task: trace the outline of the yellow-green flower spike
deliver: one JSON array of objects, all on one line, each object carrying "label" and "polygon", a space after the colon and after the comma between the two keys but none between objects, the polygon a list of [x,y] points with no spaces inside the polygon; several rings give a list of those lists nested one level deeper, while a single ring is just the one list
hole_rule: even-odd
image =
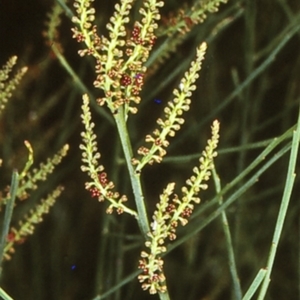
[{"label": "yellow-green flower spike", "polygon": [[106,171],[104,173],[104,166],[99,164],[99,160],[101,156],[97,149],[96,136],[93,131],[95,125],[91,120],[91,114],[89,106],[89,99],[87,95],[83,95],[83,99],[82,112],[81,117],[85,130],[81,134],[83,143],[79,146],[82,152],[82,163],[81,170],[87,173],[90,178],[90,181],[86,182],[85,187],[91,194],[91,196],[96,198],[100,201],[108,200],[110,204],[106,211],[109,214],[116,210],[118,214],[125,212],[137,217],[137,213],[123,204],[127,201],[126,195],[121,195],[117,192],[111,191],[115,188],[114,183],[108,180]]},{"label": "yellow-green flower spike", "polygon": [[166,289],[165,282],[165,278],[163,270],[163,262],[161,254],[167,250],[165,244],[166,239],[172,240],[176,239],[176,230],[179,223],[184,226],[188,223],[188,219],[191,215],[194,208],[194,204],[198,204],[200,201],[198,194],[201,190],[205,190],[207,187],[206,181],[210,178],[211,173],[210,171],[213,166],[213,159],[217,154],[216,149],[219,139],[219,122],[215,120],[212,126],[212,137],[208,140],[207,145],[199,160],[200,163],[199,167],[194,167],[193,171],[195,174],[186,181],[187,185],[182,188],[182,196],[180,199],[178,195],[173,193],[175,185],[174,183],[169,183],[166,188],[160,196],[160,201],[157,205],[157,208],[153,216],[152,230],[148,233],[149,240],[146,241],[145,246],[149,248],[149,252],[143,250],[139,262],[139,268],[144,272],[137,277],[142,284],[142,288],[152,294],[159,292],[163,293]]},{"label": "yellow-green flower spike", "polygon": [[160,18],[158,10],[163,5],[163,1],[151,0],[144,1],[143,5],[140,9],[141,21],[136,21],[130,33],[127,33],[127,26],[129,22],[129,14],[132,7],[133,0],[121,0],[120,3],[115,5],[115,11],[107,26],[109,33],[108,37],[98,35],[96,25],[92,24],[95,18],[95,9],[91,7],[92,0],[76,0],[74,5],[76,9],[77,16],[73,17],[73,22],[78,26],[72,29],[74,38],[79,42],[84,42],[86,48],[79,50],[79,56],[92,55],[96,60],[96,78],[94,82],[95,87],[103,90],[105,96],[98,100],[98,104],[102,105],[106,104],[113,113],[118,110],[119,106],[124,106],[126,117],[129,112],[134,113],[138,112],[136,106],[141,100],[139,95],[144,82],[144,75],[146,71],[145,64],[156,39],[154,32],[157,27],[157,22]]},{"label": "yellow-green flower spike", "polygon": [[26,72],[27,71],[27,67],[22,68],[17,72],[13,78],[9,79],[9,76],[12,71],[13,68],[17,61],[17,56],[12,56],[8,61],[0,70],[0,114],[3,109],[4,109],[5,105],[10,97],[12,96],[12,92],[17,86],[20,82],[23,76]]},{"label": "yellow-green flower spike", "polygon": [[191,100],[190,99],[192,93],[196,88],[195,81],[198,79],[201,66],[207,47],[206,43],[202,43],[197,49],[196,58],[191,64],[190,68],[184,75],[179,85],[179,89],[173,89],[174,99],[168,103],[164,110],[165,115],[165,119],[158,118],[157,123],[161,128],[154,130],[152,135],[150,134],[146,136],[145,141],[152,144],[149,148],[143,147],[138,148],[138,154],[144,156],[139,160],[134,158],[132,162],[136,167],[136,171],[140,172],[143,167],[147,164],[152,164],[155,162],[160,163],[166,154],[165,148],[167,148],[169,144],[168,137],[174,137],[176,133],[184,122],[184,118],[182,116],[183,112],[188,111],[190,107]]},{"label": "yellow-green flower spike", "polygon": [[[39,165],[39,168],[34,168],[32,171],[28,170],[28,166],[26,165],[22,174],[22,179],[19,186],[17,193],[17,197],[22,200],[28,198],[28,191],[37,189],[37,182],[41,181],[45,181],[49,175],[53,172],[55,167],[62,161],[62,158],[66,156],[69,149],[69,144],[65,144],[60,151],[51,158],[48,158],[46,162]],[[30,164],[33,163],[29,160],[32,159],[33,161],[32,154],[30,154],[28,163]],[[26,142],[28,149],[32,151],[30,144]]]},{"label": "yellow-green flower spike", "polygon": [[23,221],[19,221],[18,228],[12,227],[7,237],[7,243],[4,250],[4,257],[7,261],[11,258],[11,254],[14,253],[14,248],[15,244],[22,244],[26,240],[28,236],[34,233],[35,226],[43,221],[43,215],[49,213],[50,208],[55,204],[56,200],[60,195],[63,190],[63,186],[58,186],[55,190],[44,199],[42,200],[40,204],[35,207],[34,209],[30,210],[29,214],[26,215]]}]

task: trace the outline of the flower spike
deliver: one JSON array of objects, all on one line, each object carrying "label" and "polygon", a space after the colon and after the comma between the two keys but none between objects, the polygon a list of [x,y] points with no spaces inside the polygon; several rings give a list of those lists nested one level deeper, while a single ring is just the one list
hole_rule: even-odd
[{"label": "flower spike", "polygon": [[141,21],[136,21],[131,32],[128,35],[126,27],[130,20],[128,16],[132,7],[133,0],[121,0],[115,7],[115,11],[109,22],[106,26],[109,32],[108,37],[98,35],[97,30],[97,26],[93,24],[95,17],[95,9],[91,7],[93,0],[76,0],[74,5],[76,9],[77,16],[73,17],[73,22],[78,26],[72,29],[74,38],[79,42],[84,42],[87,48],[79,50],[79,56],[92,55],[96,60],[96,78],[94,82],[95,87],[104,90],[105,97],[98,99],[98,104],[102,105],[106,104],[113,113],[121,106],[125,106],[125,115],[129,112],[133,113],[137,113],[137,108],[131,105],[139,104],[141,100],[139,95],[144,81],[144,75],[146,71],[145,63],[147,60],[156,38],[153,31],[157,28],[157,22],[160,18],[158,10],[163,5],[163,1],[151,0],[143,1],[143,5],[140,9]]},{"label": "flower spike", "polygon": [[173,93],[175,97],[174,97],[173,101],[168,102],[167,106],[164,110],[165,116],[164,120],[160,118],[156,121],[161,129],[154,130],[152,135],[146,135],[145,141],[152,144],[150,148],[147,148],[143,146],[138,149],[138,154],[143,156],[141,160],[133,159],[132,162],[136,167],[136,171],[140,172],[143,167],[147,164],[152,164],[155,162],[160,163],[166,154],[165,148],[169,146],[168,136],[174,137],[176,133],[184,122],[184,118],[181,117],[184,111],[189,111],[191,101],[190,98],[192,93],[196,88],[195,82],[199,76],[199,73],[201,66],[207,47],[206,43],[202,43],[197,49],[196,58],[191,64],[189,71],[186,72],[179,85],[179,89],[174,89]]},{"label": "flower spike", "polygon": [[28,236],[33,234],[35,229],[36,225],[43,221],[43,215],[49,213],[50,208],[55,204],[56,200],[60,195],[63,190],[63,186],[59,186],[50,194],[48,194],[46,198],[42,200],[40,204],[39,204],[27,214],[25,216],[24,220],[18,222],[18,229],[14,227],[11,228],[9,233],[7,237],[7,243],[4,250],[4,257],[7,261],[11,259],[11,255],[15,252],[14,248],[15,244],[22,244],[26,240]]},{"label": "flower spike", "polygon": [[118,192],[113,192],[114,186],[113,182],[108,180],[107,175],[104,171],[104,166],[99,164],[98,162],[101,156],[98,150],[96,140],[96,136],[93,131],[95,125],[91,120],[91,115],[89,107],[89,99],[86,93],[83,97],[82,114],[81,116],[85,129],[81,134],[83,142],[80,146],[80,148],[82,151],[82,164],[81,169],[83,172],[87,172],[91,180],[85,184],[85,188],[90,192],[92,197],[96,197],[100,201],[108,200],[110,204],[106,211],[111,214],[115,208],[118,214],[125,212],[137,217],[137,213],[133,210],[126,207],[123,203],[127,201],[127,197],[124,195],[121,196]]},{"label": "flower spike", "polygon": [[178,195],[173,193],[175,185],[175,183],[169,183],[166,188],[160,196],[160,201],[157,205],[157,208],[153,216],[152,230],[148,233],[149,240],[144,244],[148,248],[150,252],[142,251],[139,263],[139,267],[144,272],[138,278],[141,283],[144,290],[149,290],[150,295],[159,292],[163,293],[166,291],[165,278],[163,271],[163,261],[161,256],[166,250],[165,241],[167,238],[172,241],[176,239],[176,230],[179,224],[185,226],[194,209],[194,204],[198,204],[200,201],[198,194],[200,190],[204,190],[208,187],[204,182],[210,178],[211,173],[210,171],[213,166],[213,160],[217,153],[215,150],[219,140],[219,122],[215,120],[212,126],[212,137],[209,141],[199,160],[200,166],[193,169],[194,175],[189,178],[186,182],[187,186],[182,187],[182,196],[180,199]]},{"label": "flower spike", "polygon": [[7,62],[0,70],[0,114],[3,110],[8,100],[12,95],[12,91],[16,89],[17,86],[26,72],[28,68],[26,67],[21,68],[11,79],[9,79],[10,75],[11,72],[17,61],[17,56],[12,56]]}]

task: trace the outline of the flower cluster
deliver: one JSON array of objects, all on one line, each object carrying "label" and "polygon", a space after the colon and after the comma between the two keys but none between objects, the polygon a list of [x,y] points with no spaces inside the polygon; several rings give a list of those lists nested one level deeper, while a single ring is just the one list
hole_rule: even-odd
[{"label": "flower cluster", "polygon": [[145,252],[147,251],[142,251],[141,256],[142,258],[139,262],[139,268],[144,272],[138,276],[139,281],[142,282],[142,287],[145,291],[149,289],[150,294],[154,294],[159,291],[164,292],[166,288],[165,281],[165,277],[163,271],[163,261],[160,255],[166,251],[166,247],[164,246],[164,242],[167,237],[169,232],[167,223],[170,218],[170,214],[167,213],[167,209],[169,205],[169,198],[172,194],[174,189],[175,183],[169,183],[167,187],[160,196],[160,201],[157,205],[157,209],[155,212],[153,217],[152,230],[148,235],[150,239],[145,244],[147,248],[150,248],[150,253]]},{"label": "flower cluster", "polygon": [[60,26],[61,22],[61,15],[63,11],[62,7],[57,3],[53,6],[51,13],[50,11],[47,15],[47,20],[45,24],[47,28],[43,33],[43,36],[46,37],[47,45],[53,48],[53,43],[55,43],[54,49],[56,46],[62,53],[62,47],[60,43],[59,42],[59,34],[58,27]]},{"label": "flower cluster", "polygon": [[[33,151],[31,146],[29,142],[25,141],[24,143],[29,151],[29,156],[26,164],[23,170],[20,174],[20,180],[16,195],[19,200],[23,200],[27,199],[30,195],[29,191],[37,190],[38,186],[38,182],[46,181],[48,176],[53,172],[55,168],[62,160],[66,156],[69,149],[69,145],[67,144],[63,146],[61,150],[58,151],[52,158],[48,158],[45,163],[40,163],[39,167],[32,170],[29,170],[33,163]],[[10,196],[8,192],[1,200],[1,205],[6,204]]]},{"label": "flower cluster", "polygon": [[[17,72],[14,77],[10,79],[10,74],[17,61],[17,56],[12,56],[7,62],[0,70],[0,114],[2,113],[8,100],[12,95],[12,91],[15,90],[17,86],[20,82],[23,76],[26,72],[28,67],[24,67]],[[8,197],[7,197],[3,199],[2,197],[2,193],[0,193],[0,209],[2,204],[6,203]],[[0,159],[0,167],[2,164],[2,159]]]},{"label": "flower cluster", "polygon": [[95,185],[95,182],[87,182],[85,186],[87,190],[89,190],[91,194],[91,196],[97,198],[100,203],[106,199],[111,203],[107,209],[106,208],[106,212],[109,214],[113,213],[113,210],[116,209],[117,213],[121,214],[125,211],[131,214],[136,215],[133,211],[128,209],[123,203],[127,202],[127,196],[125,195],[120,196],[119,192],[114,192],[110,191],[114,188],[114,186],[113,182],[109,181],[108,182],[107,175],[105,172],[101,172],[98,176],[98,180]]},{"label": "flower cluster", "polygon": [[27,71],[27,67],[23,67],[23,68],[19,70],[13,78],[9,79],[9,76],[13,68],[17,61],[17,56],[12,56],[7,62],[0,70],[0,112],[4,109],[5,105],[8,100],[12,95],[12,91],[14,90],[21,80],[23,76],[26,72]]},{"label": "flower cluster", "polygon": [[121,0],[121,3],[115,5],[115,11],[107,26],[109,33],[109,37],[99,36],[97,32],[97,27],[93,23],[95,16],[95,9],[91,7],[92,0],[76,0],[74,5],[76,9],[77,16],[73,18],[73,22],[78,26],[72,29],[74,38],[79,42],[85,42],[86,48],[79,51],[79,56],[92,55],[96,60],[96,78],[94,82],[94,86],[103,90],[105,95],[104,97],[98,100],[99,105],[107,104],[111,111],[115,112],[122,104],[125,108],[125,113],[131,112],[136,114],[137,110],[136,107],[132,107],[132,103],[138,104],[140,100],[139,94],[143,85],[146,68],[144,64],[148,58],[151,50],[155,41],[154,31],[157,27],[157,21],[161,18],[157,9],[163,5],[163,1],[150,0],[144,1],[140,11],[142,18],[140,22],[136,21],[129,36],[126,31],[126,26],[130,19],[128,16],[132,7],[133,0]]},{"label": "flower cluster", "polygon": [[155,64],[153,64],[148,72],[152,74],[156,72],[167,59],[170,58],[171,54],[176,52],[178,48],[186,39],[188,35],[186,34],[189,32],[198,24],[204,22],[206,18],[208,13],[213,13],[217,12],[219,7],[221,3],[226,3],[228,0],[204,0],[200,1],[195,1],[195,4],[191,7],[190,7],[184,3],[177,13],[170,12],[167,16],[162,16],[162,24],[158,29],[156,33],[159,38],[168,37],[162,44],[156,54]]},{"label": "flower cluster", "polygon": [[205,183],[210,177],[214,157],[218,154],[215,152],[219,139],[219,122],[214,120],[212,127],[212,138],[210,139],[199,161],[201,166],[193,168],[194,175],[189,178],[186,182],[187,186],[182,187],[182,198],[173,193],[175,184],[170,182],[166,188],[160,196],[160,201],[157,205],[157,208],[153,216],[152,231],[148,234],[149,240],[144,244],[148,248],[150,252],[142,251],[139,266],[143,273],[138,278],[144,290],[148,290],[152,294],[159,292],[165,292],[166,288],[165,281],[165,277],[163,271],[163,262],[161,254],[166,252],[165,241],[167,238],[172,241],[176,239],[176,229],[179,223],[184,226],[188,223],[188,219],[191,215],[194,209],[194,204],[197,204],[201,201],[197,194],[208,187]]},{"label": "flower cluster", "polygon": [[[6,187],[2,198],[2,191],[0,195],[1,200],[0,207],[7,204],[2,233],[4,238],[6,236],[6,244],[1,242],[1,251],[1,260],[2,258],[2,253],[6,259],[10,259],[10,253],[14,253],[14,244],[19,244],[25,241],[26,237],[34,232],[35,224],[42,222],[42,215],[43,215],[49,212],[49,208],[54,204],[55,200],[60,194],[63,188],[59,187],[50,194],[42,203],[31,210],[29,214],[25,216],[25,221],[19,221],[19,229],[12,227],[9,232],[8,232],[12,211],[14,204],[15,196],[21,200],[28,198],[29,194],[29,190],[35,190],[37,187],[37,182],[46,180],[48,175],[53,172],[54,168],[67,153],[69,146],[65,145],[52,159],[48,159],[46,163],[40,164],[39,168],[36,168],[31,171],[29,170],[33,163],[33,151],[29,141],[23,141],[29,152],[28,158],[24,167],[20,174],[16,171],[13,172],[11,187]],[[12,91],[17,87],[27,70],[27,66],[22,68],[10,79],[10,74],[17,61],[17,56],[12,56],[0,71],[0,113],[4,108],[6,103],[12,95]],[[0,164],[3,162],[0,159]]]},{"label": "flower cluster", "polygon": [[[207,145],[201,156],[199,161],[201,166],[197,167],[193,167],[193,171],[195,175],[191,176],[186,182],[187,186],[182,187],[183,199],[182,197],[183,204],[182,209],[184,210],[186,208],[185,203],[188,203],[192,201],[196,203],[200,203],[200,198],[197,197],[198,191],[207,189],[207,184],[203,183],[209,179],[211,175],[211,170],[213,166],[213,160],[217,153],[215,150],[217,146],[219,139],[219,121],[215,120],[212,126],[212,138],[207,141]],[[186,220],[183,218],[181,218],[181,224],[185,225]]]},{"label": "flower cluster", "polygon": [[81,134],[83,142],[80,146],[80,148],[82,151],[82,164],[81,168],[83,172],[87,172],[91,180],[85,184],[85,188],[90,192],[92,197],[96,197],[100,201],[108,200],[111,203],[107,209],[107,213],[112,213],[115,208],[119,214],[125,212],[126,212],[136,217],[137,213],[123,204],[127,201],[127,197],[124,195],[121,196],[118,192],[113,192],[114,186],[113,182],[108,180],[107,175],[104,171],[104,166],[99,164],[98,161],[101,156],[98,150],[96,140],[96,136],[93,131],[94,124],[91,120],[91,115],[89,107],[89,99],[87,95],[83,96],[82,114],[81,116],[85,129]]},{"label": "flower cluster", "polygon": [[164,18],[165,25],[161,27],[158,33],[159,36],[163,35],[167,35],[169,36],[177,32],[183,35],[190,31],[192,27],[198,24],[203,22],[206,18],[208,13],[213,13],[217,12],[221,3],[227,3],[228,0],[204,0],[200,1],[196,1],[193,7],[179,8],[177,15],[171,15],[167,18]]},{"label": "flower cluster", "polygon": [[[159,8],[163,6],[163,2],[158,0],[148,0],[142,1],[139,11],[142,20],[133,22],[132,29],[128,29],[133,0],[120,0],[120,3],[115,5],[115,11],[107,26],[108,36],[98,35],[98,27],[94,24],[95,18],[95,10],[91,5],[94,0],[75,0],[76,16],[72,18],[76,26],[72,30],[74,38],[79,42],[85,44],[84,48],[78,51],[80,56],[93,56],[95,60],[95,69],[96,77],[94,81],[94,86],[102,90],[105,96],[96,100],[99,105],[107,105],[114,116],[120,137],[137,207],[137,212],[124,205],[128,198],[114,191],[114,184],[109,178],[103,166],[99,164],[100,154],[97,147],[96,136],[93,131],[95,125],[91,120],[88,96],[84,94],[81,117],[85,130],[81,133],[82,141],[80,147],[82,154],[82,171],[88,173],[90,180],[84,185],[91,195],[101,201],[107,200],[110,204],[106,212],[111,213],[115,210],[119,213],[126,212],[136,217],[143,233],[147,240],[145,244],[147,251],[142,251],[138,266],[142,271],[138,278],[144,290],[148,290],[151,294],[167,292],[166,279],[164,274],[162,254],[168,250],[165,245],[166,239],[172,241],[176,239],[176,232],[179,225],[186,225],[194,209],[194,205],[200,202],[198,192],[207,188],[206,182],[209,178],[219,138],[219,122],[215,121],[212,126],[212,136],[200,159],[200,166],[193,169],[194,174],[186,182],[186,186],[182,187],[180,196],[174,193],[175,183],[169,183],[160,196],[160,200],[153,215],[153,221],[150,228],[144,203],[144,197],[140,179],[140,173],[146,164],[160,163],[166,154],[166,149],[169,145],[169,137],[174,137],[176,133],[184,123],[183,113],[190,109],[192,92],[196,90],[196,84],[207,47],[206,42],[199,45],[196,50],[196,57],[181,80],[178,86],[173,92],[173,98],[164,109],[164,117],[157,119],[157,128],[145,137],[146,146],[139,147],[137,151],[139,158],[132,158],[132,148],[126,124],[129,112],[133,113],[137,112],[136,105],[141,101],[140,94],[144,81],[146,70],[146,63],[156,39],[154,32],[157,28],[157,23],[160,18]],[[204,0],[190,12],[183,12],[179,14],[180,24],[172,27],[173,33],[186,33],[191,27],[205,18],[205,12],[210,12],[216,9],[220,3],[227,0]]]},{"label": "flower cluster", "polygon": [[147,163],[152,164],[155,162],[160,163],[165,155],[169,143],[167,136],[174,137],[177,130],[179,130],[184,122],[184,120],[181,116],[184,112],[189,110],[191,101],[190,99],[192,92],[196,89],[195,82],[199,76],[199,73],[206,49],[207,48],[206,43],[202,43],[197,49],[196,58],[191,64],[190,68],[184,75],[179,85],[179,89],[174,89],[173,93],[175,97],[172,101],[168,102],[167,106],[164,110],[165,116],[164,120],[160,118],[156,121],[161,129],[155,129],[152,135],[146,135],[145,141],[152,144],[150,148],[143,146],[138,149],[138,154],[143,156],[141,160],[133,158],[132,162],[136,167],[136,171],[139,172]]},{"label": "flower cluster", "polygon": [[60,195],[64,187],[59,186],[50,194],[46,198],[41,201],[41,204],[37,205],[34,209],[30,210],[30,213],[26,216],[24,221],[18,221],[19,228],[12,227],[6,239],[7,243],[4,249],[4,258],[7,260],[11,259],[11,254],[15,253],[14,244],[21,244],[25,241],[28,236],[33,234],[34,232],[35,225],[43,221],[43,215],[48,213],[50,208],[55,204],[56,200]]},{"label": "flower cluster", "polygon": [[37,187],[37,183],[41,181],[46,181],[47,177],[53,172],[55,167],[62,161],[62,158],[66,156],[69,149],[69,145],[67,144],[62,147],[63,148],[51,158],[48,158],[45,163],[40,163],[39,168],[35,168],[31,171],[23,171],[22,173],[20,185],[17,191],[17,196],[20,200],[24,200],[28,198],[29,194],[28,195],[28,190],[36,190],[38,186]]}]

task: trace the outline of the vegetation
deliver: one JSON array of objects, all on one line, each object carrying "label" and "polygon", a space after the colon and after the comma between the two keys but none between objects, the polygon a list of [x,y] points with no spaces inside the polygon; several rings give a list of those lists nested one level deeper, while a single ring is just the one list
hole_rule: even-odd
[{"label": "vegetation", "polygon": [[[105,3],[95,0],[49,1],[28,6],[22,3],[6,5],[0,16],[1,29],[7,38],[1,48],[0,92],[1,134],[1,203],[2,211],[0,243],[1,278],[0,295],[3,299],[190,299],[293,299],[300,289],[299,248],[299,184],[297,158],[300,138],[299,61],[300,4],[295,1],[205,0],[188,1],[124,0]],[[15,33],[9,23],[19,21],[21,25]]]}]

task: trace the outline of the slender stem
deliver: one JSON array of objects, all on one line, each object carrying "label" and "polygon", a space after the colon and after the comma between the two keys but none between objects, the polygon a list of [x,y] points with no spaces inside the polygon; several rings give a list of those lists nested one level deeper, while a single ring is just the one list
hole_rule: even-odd
[{"label": "slender stem", "polygon": [[[92,97],[91,93],[87,87],[83,82],[81,79],[73,69],[67,60],[64,56],[60,51],[59,48],[55,42],[53,42],[51,46],[51,48],[54,53],[62,66],[70,76],[74,82],[76,87],[78,87],[83,93],[88,94],[91,99]],[[106,119],[109,123],[109,124],[113,124],[113,120],[109,114],[103,109],[99,109],[99,106],[94,105],[94,106],[99,114]],[[91,101],[91,104],[95,103],[95,101]]]},{"label": "slender stem", "polygon": [[57,3],[62,7],[65,12],[65,13],[67,16],[67,18],[68,16],[71,20],[73,16],[74,18],[74,14],[70,8],[66,5],[65,1],[61,0],[56,0]]},{"label": "slender stem", "polygon": [[293,137],[291,150],[289,164],[287,174],[285,187],[280,208],[275,228],[273,238],[266,269],[268,269],[260,291],[258,298],[258,300],[263,300],[266,294],[270,281],[270,277],[276,254],[277,248],[281,235],[291,195],[294,184],[295,178],[295,169],[297,158],[299,146],[300,136],[300,108],[299,110],[298,119],[296,131],[293,133]]},{"label": "slender stem", "polygon": [[[18,187],[19,179],[19,175],[17,171],[18,170],[14,170],[12,176],[11,184],[10,189],[10,198],[7,202],[6,207],[3,224],[1,236],[0,241],[0,264],[2,264],[2,260],[3,260],[5,246],[7,242],[6,240],[9,230],[10,223],[12,216],[14,205]],[[0,268],[0,276],[1,274],[2,268]]]},{"label": "slender stem", "polygon": [[[147,239],[147,234],[150,230],[146,209],[145,205],[143,192],[140,179],[140,174],[136,173],[132,165],[131,160],[133,156],[132,149],[126,125],[123,107],[120,107],[118,112],[115,116],[115,118],[125,157],[126,162],[129,173],[134,195],[138,213],[138,222],[140,229],[143,234],[145,239]],[[170,300],[169,296],[168,291],[163,293],[159,293],[160,300]]]},{"label": "slender stem", "polygon": [[237,185],[238,185],[240,181],[254,170],[260,164],[265,161],[266,157],[278,146],[291,137],[294,130],[295,130],[296,126],[295,125],[290,128],[284,133],[280,136],[273,139],[269,146],[264,149],[246,169],[241,173],[237,176],[223,188],[219,195],[205,205],[206,204],[202,205],[203,209],[198,209],[200,210],[194,212],[190,219],[193,219],[199,217],[204,211],[204,210],[208,209],[214,205],[218,202],[218,197],[223,195],[227,193],[231,190]]},{"label": "slender stem", "polygon": [[146,239],[147,238],[147,234],[150,230],[146,209],[143,192],[140,179],[140,174],[136,173],[132,164],[131,160],[133,156],[131,143],[129,137],[125,120],[124,111],[123,107],[119,107],[118,113],[114,115],[116,122],[121,142],[127,166],[129,172],[130,178],[138,213],[138,223],[141,231]]},{"label": "slender stem", "polygon": [[264,269],[260,269],[258,273],[254,279],[252,283],[244,296],[242,300],[248,300],[252,299],[253,296],[257,290],[261,283],[264,278],[267,271]]},{"label": "slender stem", "polygon": [[127,284],[138,276],[141,272],[140,270],[139,270],[132,273],[118,283],[114,286],[104,293],[100,295],[98,295],[91,300],[101,300],[105,299],[109,296],[111,295],[122,287]]},{"label": "slender stem", "polygon": [[168,292],[167,291],[163,293],[159,293],[160,300],[170,300],[170,298]]},{"label": "slender stem", "polygon": [[[232,276],[235,299],[240,300],[242,299],[242,292],[239,278],[235,261],[234,249],[233,248],[231,235],[226,213],[224,209],[221,214],[223,227],[224,232],[226,240],[228,255],[229,265],[231,276]],[[212,173],[214,180],[217,194],[219,194],[221,190],[220,178],[219,177],[216,172],[215,168],[212,168]],[[219,198],[219,205],[223,205],[223,199],[221,195]]]},{"label": "slender stem", "polygon": [[[278,160],[290,149],[291,145],[286,145],[279,151],[275,153],[273,157],[268,160],[255,174],[251,176],[251,178],[247,180],[243,186],[239,188],[230,195],[227,198],[226,202],[225,202],[211,213],[208,217],[195,223],[195,227],[187,232],[179,239],[171,244],[168,248],[168,253],[186,241],[193,236],[198,232],[199,232],[209,224],[221,214],[223,210],[227,209],[230,205],[236,201],[253,185],[257,182],[258,178]],[[223,191],[227,188],[225,187],[218,196],[211,200],[211,203],[216,203],[218,197],[224,194]]]},{"label": "slender stem", "polygon": [[1,287],[0,290],[0,297],[5,300],[13,300],[13,298],[11,298]]}]

